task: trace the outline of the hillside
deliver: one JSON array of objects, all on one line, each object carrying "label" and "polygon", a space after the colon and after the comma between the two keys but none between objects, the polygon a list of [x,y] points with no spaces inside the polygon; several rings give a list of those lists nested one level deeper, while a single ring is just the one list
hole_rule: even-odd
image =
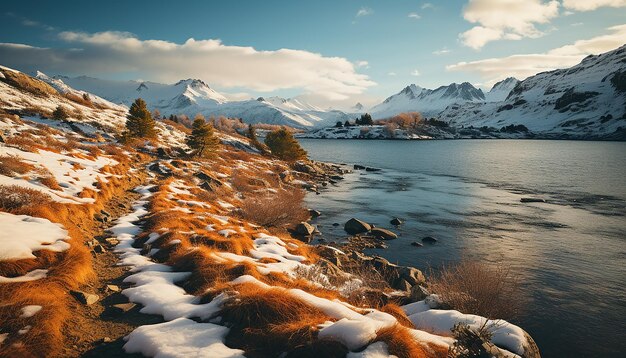
[{"label": "hillside", "polygon": [[[41,356],[55,357],[140,355],[166,357],[208,356],[213,357],[291,357],[314,356],[343,357],[445,357],[450,347],[460,347],[452,328],[459,322],[474,330],[485,329],[491,334],[482,343],[495,354],[540,357],[535,343],[521,328],[502,320],[492,320],[446,308],[437,294],[422,291],[425,278],[419,270],[327,246],[312,246],[285,229],[310,217],[302,205],[303,187],[314,191],[317,183],[350,174],[340,166],[311,162],[289,163],[258,154],[241,135],[217,132],[222,144],[214,159],[191,158],[184,141],[188,128],[159,121],[157,140],[137,140],[132,146],[117,143],[113,138],[123,129],[126,111],[84,98],[97,98],[91,93],[76,99],[37,79],[4,67],[0,71],[0,226],[0,346],[0,357]],[[50,111],[62,104],[71,112],[67,120],[49,120]]]}]

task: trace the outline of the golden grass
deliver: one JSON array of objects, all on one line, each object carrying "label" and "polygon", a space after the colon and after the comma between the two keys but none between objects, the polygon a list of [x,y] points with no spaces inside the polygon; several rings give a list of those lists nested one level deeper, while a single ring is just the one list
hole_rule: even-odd
[{"label": "golden grass", "polygon": [[397,356],[399,358],[410,358],[433,357],[446,357],[448,351],[447,347],[436,346],[432,345],[426,345],[419,342],[415,339],[407,328],[401,325],[397,324],[391,327],[383,329],[377,332],[377,337],[374,341],[382,341],[387,345],[389,354]]}]

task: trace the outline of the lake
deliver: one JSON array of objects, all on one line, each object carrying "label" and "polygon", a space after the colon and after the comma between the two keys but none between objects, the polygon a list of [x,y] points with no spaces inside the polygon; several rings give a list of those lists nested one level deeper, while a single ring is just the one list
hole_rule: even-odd
[{"label": "lake", "polygon": [[[307,195],[307,205],[323,212],[315,221],[326,240],[338,240],[346,237],[342,225],[352,216],[391,229],[401,235],[399,239],[388,242],[389,249],[369,251],[402,265],[410,265],[425,270],[457,261],[462,257],[491,262],[505,262],[523,280],[521,296],[529,302],[521,319],[513,322],[527,330],[536,341],[544,357],[600,357],[623,356],[626,346],[624,338],[626,331],[626,230],[626,142],[608,142],[535,140],[474,140],[432,141],[343,140],[299,139],[312,159],[337,163],[358,164],[384,169],[380,172],[356,171],[336,186],[329,186],[319,195]],[[410,245],[411,241],[419,241],[425,236],[434,236],[440,241],[435,244],[417,248]],[[542,197],[547,203],[520,203],[520,197]],[[396,229],[388,223],[393,216],[405,219],[405,224]]]}]

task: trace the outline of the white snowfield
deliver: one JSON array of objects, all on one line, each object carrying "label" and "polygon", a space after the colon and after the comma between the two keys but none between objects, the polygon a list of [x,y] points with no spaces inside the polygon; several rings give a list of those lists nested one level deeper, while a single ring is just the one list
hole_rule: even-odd
[{"label": "white snowfield", "polygon": [[0,156],[13,156],[37,167],[42,167],[49,171],[63,190],[54,190],[40,183],[18,177],[12,177],[0,175],[0,185],[15,185],[30,189],[37,190],[49,195],[54,202],[82,204],[95,202],[93,198],[81,198],[77,196],[85,189],[100,191],[95,185],[98,181],[107,182],[111,174],[101,173],[101,169],[106,165],[113,166],[119,164],[115,160],[102,155],[94,160],[76,157],[69,154],[62,154],[44,150],[40,150],[36,153],[23,151],[19,149],[0,144]]}]

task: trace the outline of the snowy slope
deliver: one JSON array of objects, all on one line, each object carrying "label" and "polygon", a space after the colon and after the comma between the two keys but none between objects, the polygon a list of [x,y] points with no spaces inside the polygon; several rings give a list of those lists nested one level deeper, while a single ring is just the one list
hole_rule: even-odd
[{"label": "snowy slope", "polygon": [[[450,106],[440,113],[439,118],[455,126],[472,126],[476,127],[489,126],[498,128],[513,124],[522,124],[535,133],[577,138],[610,138],[621,133],[626,126],[626,93],[623,89],[626,69],[626,45],[612,51],[599,55],[586,57],[581,63],[570,68],[540,73],[516,84],[504,100],[490,103],[470,103]],[[622,90],[618,89],[620,73]]]},{"label": "snowy slope", "polygon": [[496,102],[505,100],[508,96],[511,91],[520,81],[514,77],[510,77],[498,82],[492,87],[490,91],[485,94],[485,98],[487,102]]},{"label": "snowy slope", "polygon": [[456,103],[477,102],[481,102],[485,101],[485,96],[481,89],[476,88],[468,82],[459,84],[453,83],[447,86],[442,86],[434,90],[423,88],[414,84],[406,87],[398,93],[389,97],[383,102],[371,108],[372,116],[376,119],[381,119],[390,117],[403,112],[420,112],[426,116],[433,116],[440,112],[448,106]]},{"label": "snowy slope", "polygon": [[301,128],[327,125],[340,120],[344,121],[349,118],[344,112],[333,110],[325,110],[297,99],[285,99],[278,97],[261,98],[241,101],[230,101],[225,97],[200,80],[191,79],[183,80],[171,85],[152,82],[126,81],[114,81],[82,76],[73,78],[56,76],[71,87],[94,93],[116,103],[130,105],[136,98],[141,97],[147,102],[149,107],[157,109],[164,115],[177,114],[184,114],[193,118],[199,112],[208,117],[214,115],[242,118],[249,123],[264,123],[286,125]]}]

